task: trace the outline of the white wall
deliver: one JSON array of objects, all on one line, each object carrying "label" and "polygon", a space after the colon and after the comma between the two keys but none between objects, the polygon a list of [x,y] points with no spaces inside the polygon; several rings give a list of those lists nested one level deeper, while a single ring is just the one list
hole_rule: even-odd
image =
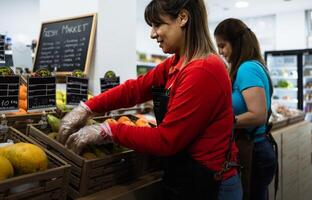
[{"label": "white wall", "polygon": [[[263,51],[274,50],[276,49],[276,30],[275,32],[276,26],[276,16],[274,15],[265,15],[267,16],[256,17],[242,18],[238,18],[241,20],[255,33],[260,44],[260,47],[263,54],[265,52]],[[222,20],[221,21],[217,21],[209,23],[210,33],[211,31],[211,35],[214,39],[213,33],[216,27]]]},{"label": "white wall", "polygon": [[[137,26],[136,34],[137,42],[136,40],[137,51],[146,53],[151,54],[164,55],[164,54],[161,49],[158,45],[157,41],[153,39],[151,39],[150,34],[151,29],[150,26],[148,26],[146,22],[142,20],[138,21],[137,22]],[[144,15],[144,13],[140,13],[136,13],[139,14]]]},{"label": "white wall", "polygon": [[97,12],[98,16],[96,36],[93,52],[93,56],[89,76],[89,88],[93,94],[100,94],[100,83],[99,79],[104,76],[105,72],[109,70],[115,71],[120,77],[122,82],[130,78],[136,78],[136,0],[66,0],[41,0],[40,9],[40,17],[42,21],[44,21],[75,16],[83,14]]},{"label": "white wall", "polygon": [[1,0],[0,7],[1,7],[0,16],[1,14],[0,21],[0,34],[6,34],[12,38],[12,42],[18,41],[23,43],[30,44],[32,39],[37,38],[39,30],[40,19],[39,18],[39,0],[29,0],[25,1],[15,0]]},{"label": "white wall", "polygon": [[277,13],[276,16],[276,50],[295,49],[300,49],[305,48],[307,47],[306,36],[306,31],[305,14],[304,10],[300,10],[302,11],[289,12],[285,13]]},{"label": "white wall", "polygon": [[4,34],[12,39],[13,57],[14,66],[25,68],[32,68],[31,52],[30,48],[25,46],[31,44],[32,39],[37,39],[40,27],[39,10],[39,0],[29,0],[25,1],[17,0],[1,0],[0,5],[1,10],[0,13],[0,34]]},{"label": "white wall", "polygon": [[42,22],[50,20],[54,20],[69,17],[85,14],[97,12],[98,6],[98,0],[40,0],[40,22]]},{"label": "white wall", "polygon": [[145,7],[146,7],[150,0],[137,0],[137,4],[136,6],[137,10],[136,15],[136,21],[137,25],[136,34],[136,46],[137,51],[146,53],[151,54],[164,55],[164,54],[156,41],[150,38],[150,34],[151,28],[145,21],[144,16]]},{"label": "white wall", "polygon": [[120,76],[122,82],[128,79],[136,77],[136,0],[99,0],[98,9],[98,24],[97,28],[95,59],[95,67],[91,68],[90,79],[93,78],[92,88],[95,94],[99,94],[100,90],[99,78],[103,77],[106,71],[111,70],[115,71],[116,74]]},{"label": "white wall", "polygon": [[[277,50],[300,49],[307,48],[306,22],[305,21],[305,10],[297,10],[295,11],[282,12],[263,16],[252,17],[248,17],[240,18],[242,20],[255,32],[259,40],[262,52],[272,50]],[[144,21],[143,14],[140,17],[140,13],[144,11],[142,5],[139,9],[137,19],[138,23],[137,34],[137,50],[150,54],[153,53],[162,54],[158,46],[149,40],[149,35],[150,30]],[[217,24],[224,19],[217,21],[209,21],[209,26],[213,40],[213,32]],[[137,0],[142,1],[144,0]]]}]

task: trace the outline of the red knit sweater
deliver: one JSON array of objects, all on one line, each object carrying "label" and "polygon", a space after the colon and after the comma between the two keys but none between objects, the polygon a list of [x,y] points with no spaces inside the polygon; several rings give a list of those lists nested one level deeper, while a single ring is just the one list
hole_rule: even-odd
[{"label": "red knit sweater", "polygon": [[[151,87],[165,85],[166,88],[171,87],[168,111],[164,118],[163,122],[156,128],[139,127],[134,127],[121,124],[115,125],[110,125],[113,135],[115,141],[124,146],[142,152],[160,156],[171,156],[186,148],[193,159],[198,161],[212,170],[219,171],[225,159],[225,153],[227,149],[233,125],[233,115],[231,97],[231,84],[224,64],[217,55],[211,55],[204,59],[193,60],[181,69],[182,58],[178,62],[174,56],[167,59],[145,75],[139,77],[135,80],[130,80],[95,97],[86,102],[91,110],[97,112],[105,112],[124,107],[129,107],[152,99]],[[237,150],[235,143],[231,148],[233,160],[236,160]],[[232,169],[225,174],[224,179],[236,174],[236,170]]]}]

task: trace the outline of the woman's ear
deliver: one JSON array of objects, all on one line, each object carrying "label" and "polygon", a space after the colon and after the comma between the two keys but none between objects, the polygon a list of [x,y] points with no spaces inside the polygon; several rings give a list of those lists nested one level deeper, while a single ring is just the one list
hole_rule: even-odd
[{"label": "woman's ear", "polygon": [[187,10],[183,9],[182,9],[179,14],[178,17],[179,23],[180,27],[184,27],[188,21],[189,17],[189,14]]}]

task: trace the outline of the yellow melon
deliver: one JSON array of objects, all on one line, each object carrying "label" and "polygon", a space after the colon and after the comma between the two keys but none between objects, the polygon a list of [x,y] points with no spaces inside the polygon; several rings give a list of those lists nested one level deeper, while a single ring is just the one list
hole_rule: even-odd
[{"label": "yellow melon", "polygon": [[9,160],[4,157],[0,156],[0,181],[4,180],[13,176],[14,174],[14,173],[13,167]]},{"label": "yellow melon", "polygon": [[4,156],[5,157],[10,161],[13,166],[16,173],[19,174],[26,174],[46,170],[48,166],[48,160],[47,156],[43,150],[37,146],[32,144],[26,143],[16,143],[16,144],[5,147],[5,149],[1,150],[0,151],[0,156]]}]

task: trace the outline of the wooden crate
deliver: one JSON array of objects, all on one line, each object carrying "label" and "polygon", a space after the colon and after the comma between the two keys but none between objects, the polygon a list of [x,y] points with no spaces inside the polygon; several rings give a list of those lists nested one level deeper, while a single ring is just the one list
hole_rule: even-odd
[{"label": "wooden crate", "polygon": [[286,126],[287,126],[288,122],[288,118],[286,118],[284,119],[279,121],[273,122],[272,130],[274,130],[282,128]]},{"label": "wooden crate", "polygon": [[11,126],[16,129],[23,133],[26,133],[27,125],[28,124],[34,123],[38,123],[41,120],[42,116],[42,112],[37,112],[39,113],[33,113],[17,115],[10,114],[6,114],[6,118],[8,122],[8,126]]},{"label": "wooden crate", "polygon": [[[140,174],[147,174],[147,173],[160,170],[160,159],[159,157],[146,154],[135,153],[138,159],[139,165],[138,163],[138,168],[140,171],[141,169]],[[105,120],[109,118],[113,118],[117,121],[119,117],[123,116],[127,116],[130,120],[134,122],[139,119],[139,118],[134,115],[128,114],[126,115],[107,116],[101,116],[95,117],[92,119],[100,123],[104,122]],[[156,124],[150,123],[149,124],[152,128],[156,127]]]},{"label": "wooden crate", "polygon": [[39,124],[28,125],[27,135],[45,148],[59,156],[71,165],[71,172],[69,182],[68,194],[70,198],[75,198],[88,195],[98,191],[112,186],[118,184],[126,182],[142,175],[142,173],[146,171],[142,163],[142,156],[141,156],[132,150],[127,150],[120,153],[109,155],[105,157],[88,160],[76,154],[57,141],[50,138],[46,134],[52,131],[49,126],[46,130],[42,130]]},{"label": "wooden crate", "polygon": [[[49,161],[48,168],[46,171],[28,174],[10,178],[0,182],[0,199],[10,199],[15,200],[19,199],[28,200],[39,199],[52,200],[67,199],[67,189],[69,178],[69,174],[70,166],[63,161],[52,153],[44,149],[43,149],[47,155]],[[35,142],[15,129],[10,126],[8,133],[0,137],[0,142],[4,142],[10,139],[14,141],[14,143],[20,142],[24,142],[31,143],[35,144]]]},{"label": "wooden crate", "polygon": [[302,121],[304,121],[305,117],[305,115],[302,111],[301,113],[295,116],[289,117],[288,120],[288,124],[292,124]]}]

